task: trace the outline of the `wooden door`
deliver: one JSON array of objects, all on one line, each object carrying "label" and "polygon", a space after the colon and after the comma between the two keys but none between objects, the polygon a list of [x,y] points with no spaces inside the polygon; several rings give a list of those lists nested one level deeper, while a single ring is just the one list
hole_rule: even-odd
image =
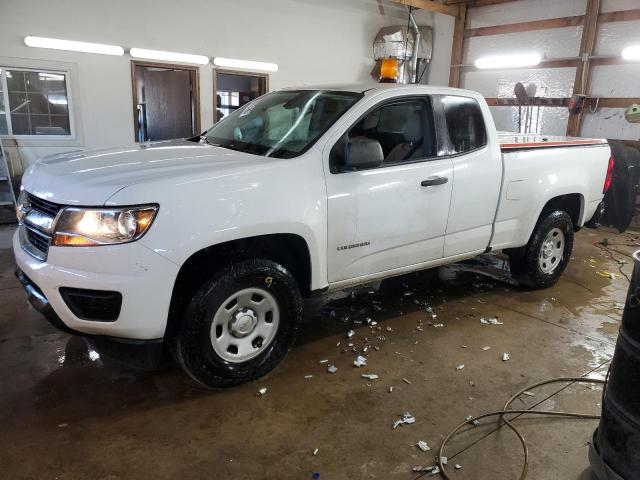
[{"label": "wooden door", "polygon": [[145,69],[144,74],[144,81],[147,129],[147,140],[161,140],[188,137],[193,135],[191,89],[190,72],[182,70],[167,70]]}]

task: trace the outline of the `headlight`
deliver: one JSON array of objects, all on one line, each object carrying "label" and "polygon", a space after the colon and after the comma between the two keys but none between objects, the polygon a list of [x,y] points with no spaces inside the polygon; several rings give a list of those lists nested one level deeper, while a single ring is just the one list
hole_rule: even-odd
[{"label": "headlight", "polygon": [[56,223],[52,244],[56,246],[93,246],[118,244],[130,242],[138,239],[144,235],[151,225],[158,210],[158,205],[146,205],[145,206],[118,208],[67,208],[62,211]]},{"label": "headlight", "polygon": [[19,224],[23,221],[30,208],[28,196],[25,190],[21,190],[16,203],[16,216]]}]

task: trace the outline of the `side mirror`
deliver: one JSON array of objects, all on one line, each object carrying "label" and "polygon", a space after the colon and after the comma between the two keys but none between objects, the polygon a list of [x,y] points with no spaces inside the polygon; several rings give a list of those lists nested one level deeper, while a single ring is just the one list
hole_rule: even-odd
[{"label": "side mirror", "polygon": [[377,140],[366,138],[355,138],[348,142],[343,166],[347,169],[356,169],[375,168],[381,166],[384,160],[384,156],[382,148],[380,144]]}]

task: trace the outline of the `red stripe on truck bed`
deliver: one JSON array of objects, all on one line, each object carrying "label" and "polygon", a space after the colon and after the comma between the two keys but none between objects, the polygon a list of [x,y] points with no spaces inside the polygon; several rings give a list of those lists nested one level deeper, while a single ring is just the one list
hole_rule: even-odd
[{"label": "red stripe on truck bed", "polygon": [[597,145],[608,144],[607,140],[601,139],[577,139],[573,140],[551,141],[524,142],[518,143],[502,143],[500,146],[502,150],[519,149],[541,148],[548,147],[571,146],[580,146]]}]

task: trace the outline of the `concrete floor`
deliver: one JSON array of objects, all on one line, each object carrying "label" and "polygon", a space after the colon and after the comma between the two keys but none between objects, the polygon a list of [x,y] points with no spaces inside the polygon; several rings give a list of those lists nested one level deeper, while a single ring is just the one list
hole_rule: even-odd
[{"label": "concrete floor", "polygon": [[[258,382],[224,391],[212,392],[199,389],[176,367],[145,373],[107,361],[86,346],[83,340],[55,331],[29,305],[14,277],[8,229],[0,230],[0,466],[4,479],[212,479],[307,479],[318,471],[323,479],[387,478],[416,479],[413,467],[431,463],[444,435],[468,415],[499,409],[515,391],[536,381],[559,376],[603,375],[614,346],[621,312],[616,305],[624,300],[628,282],[618,272],[619,264],[592,243],[607,237],[617,251],[629,254],[640,241],[634,235],[617,235],[607,229],[577,233],[574,257],[560,282],[552,289],[530,292],[511,284],[501,256],[485,256],[475,262],[441,269],[437,279],[432,273],[414,274],[383,282],[378,293],[365,291],[321,305],[309,305],[311,319],[295,348],[276,370]],[[516,421],[530,444],[530,479],[590,479],[586,446],[598,421],[536,418]],[[480,479],[517,478],[522,465],[521,450],[513,434],[490,420],[456,438],[446,452],[450,463],[462,465],[451,477]],[[599,413],[599,387],[558,385],[537,390],[535,396],[516,401],[514,409],[532,406]],[[351,341],[359,349],[368,344],[368,367],[354,368],[355,355],[346,345]],[[415,415],[416,423],[393,430],[391,425],[405,410]],[[482,326],[479,318],[497,316],[504,325]],[[380,330],[357,324],[367,317],[377,320]],[[626,261],[621,271],[631,272],[630,258],[613,251],[614,257]],[[433,450],[424,453],[414,446],[420,440],[427,441]],[[322,358],[336,364],[338,373],[328,374]],[[365,372],[378,374],[380,379],[369,382],[359,376]],[[598,271],[615,272],[615,279],[599,276]],[[255,396],[258,388],[268,387],[265,397]],[[434,319],[424,310],[431,305],[438,318]],[[350,341],[345,336],[350,327],[357,333]],[[501,361],[503,351],[510,353],[510,361]]]}]

